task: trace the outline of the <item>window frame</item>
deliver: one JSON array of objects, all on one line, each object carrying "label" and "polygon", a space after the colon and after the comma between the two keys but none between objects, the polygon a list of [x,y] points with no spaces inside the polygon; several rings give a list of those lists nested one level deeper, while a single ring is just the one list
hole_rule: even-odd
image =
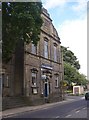
[{"label": "window frame", "polygon": [[50,24],[49,20],[45,19],[44,20],[44,27],[48,28],[50,25]]},{"label": "window frame", "polygon": [[[35,72],[30,73],[32,74],[32,81],[31,82],[33,86],[35,86],[35,87],[37,86],[37,73]],[[34,82],[34,81],[36,81]],[[34,78],[34,79],[33,78]],[[35,83],[35,84],[34,83]]]},{"label": "window frame", "polygon": [[49,50],[48,43],[48,39],[46,38],[44,38],[44,57],[48,59],[49,57]]},{"label": "window frame", "polygon": [[58,62],[56,61],[58,61],[57,58],[57,44],[54,44],[53,48],[54,46],[54,61]]},{"label": "window frame", "polygon": [[[37,73],[38,72],[32,71],[31,75],[31,79],[32,89],[32,94],[37,94],[38,93],[37,84]],[[35,77],[35,80],[33,80],[33,76]],[[32,75],[33,73],[34,75]],[[36,82],[33,82],[34,81]]]},{"label": "window frame", "polygon": [[32,42],[31,49],[31,53],[36,54],[37,54],[37,46],[35,46]]}]

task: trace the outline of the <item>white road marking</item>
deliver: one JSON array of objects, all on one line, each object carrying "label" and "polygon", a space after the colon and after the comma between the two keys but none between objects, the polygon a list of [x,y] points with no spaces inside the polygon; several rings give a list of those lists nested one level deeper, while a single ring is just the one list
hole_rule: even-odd
[{"label": "white road marking", "polygon": [[86,108],[83,108],[84,111]]},{"label": "white road marking", "polygon": [[55,117],[58,118],[60,118],[60,116]]},{"label": "white road marking", "polygon": [[83,99],[85,99],[85,97],[80,98]]},{"label": "white road marking", "polygon": [[70,117],[72,115],[68,115],[65,117]]},{"label": "white road marking", "polygon": [[75,112],[78,113],[81,111],[79,110],[77,111]]}]

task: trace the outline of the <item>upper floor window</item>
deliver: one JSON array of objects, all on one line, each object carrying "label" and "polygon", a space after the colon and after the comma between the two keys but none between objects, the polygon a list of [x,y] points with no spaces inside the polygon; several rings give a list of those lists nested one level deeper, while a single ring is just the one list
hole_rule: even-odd
[{"label": "upper floor window", "polygon": [[35,46],[32,42],[32,52],[33,54],[37,54],[37,46]]},{"label": "upper floor window", "polygon": [[54,61],[57,61],[57,46],[54,45]]},{"label": "upper floor window", "polygon": [[44,19],[44,25],[45,27],[49,27],[50,23],[49,22],[47,19]]},{"label": "upper floor window", "polygon": [[44,40],[44,57],[47,58],[48,58],[48,41],[46,40]]}]

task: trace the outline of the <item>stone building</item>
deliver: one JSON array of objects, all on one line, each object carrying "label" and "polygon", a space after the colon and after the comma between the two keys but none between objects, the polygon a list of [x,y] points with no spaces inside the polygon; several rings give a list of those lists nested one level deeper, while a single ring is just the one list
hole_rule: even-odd
[{"label": "stone building", "polygon": [[43,24],[41,28],[41,30],[40,41],[39,41],[37,46],[36,46],[32,43],[31,43],[28,45],[26,45],[20,41],[16,49],[15,55],[13,55],[12,59],[7,65],[3,66],[3,69],[4,71],[2,76],[3,80],[3,97],[24,96],[29,98],[33,103],[33,104],[37,102],[38,103],[44,102],[46,100],[50,102],[53,101],[58,101],[62,99],[62,93],[60,87],[60,81],[64,80],[63,79],[63,64],[61,51],[60,44],[61,44],[60,39],[56,30],[52,23],[52,21],[49,14],[48,14],[47,10],[43,8],[42,13]]}]

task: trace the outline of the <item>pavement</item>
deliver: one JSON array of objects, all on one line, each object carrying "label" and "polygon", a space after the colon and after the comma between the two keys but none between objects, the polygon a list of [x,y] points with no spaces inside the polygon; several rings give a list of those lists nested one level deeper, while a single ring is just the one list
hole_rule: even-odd
[{"label": "pavement", "polygon": [[42,105],[34,106],[27,106],[16,108],[4,110],[5,111],[0,112],[0,119],[1,117],[6,118],[14,115],[18,115],[17,114],[26,112],[31,111],[43,109],[50,107],[52,107],[56,105],[61,105],[75,101],[80,99],[84,99],[84,97],[76,96],[66,96],[66,99],[65,100],[54,103],[47,103]]}]

